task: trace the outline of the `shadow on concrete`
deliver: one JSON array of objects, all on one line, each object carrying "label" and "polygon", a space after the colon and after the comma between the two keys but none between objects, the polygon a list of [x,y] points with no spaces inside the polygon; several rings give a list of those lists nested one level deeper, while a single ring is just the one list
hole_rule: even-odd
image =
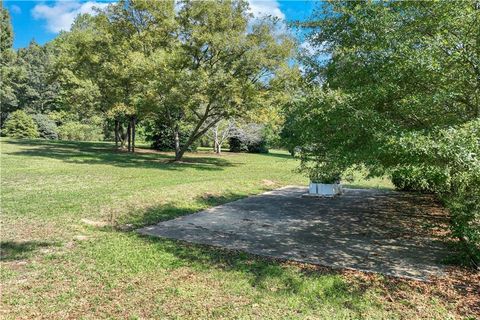
[{"label": "shadow on concrete", "polygon": [[240,200],[177,219],[164,222],[138,230],[143,234],[242,251],[257,255],[322,265],[337,268],[349,268],[423,280],[442,274],[444,266],[442,262],[449,254],[443,236],[447,221],[445,213],[430,196],[378,190],[349,190],[341,197],[330,199],[301,198],[304,188],[287,188]]}]

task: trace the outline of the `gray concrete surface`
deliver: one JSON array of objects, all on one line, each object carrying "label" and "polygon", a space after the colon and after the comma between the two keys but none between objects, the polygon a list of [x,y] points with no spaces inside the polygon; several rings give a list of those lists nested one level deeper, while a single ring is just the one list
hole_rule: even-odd
[{"label": "gray concrete surface", "polygon": [[435,205],[429,197],[391,191],[349,189],[342,195],[333,199],[301,197],[307,190],[300,187],[287,187],[229,203],[196,213],[140,229],[141,234],[181,240],[193,243],[218,246],[230,249],[241,250],[254,254],[328,266],[336,268],[348,268],[422,280],[441,275],[444,267],[441,262],[448,252],[444,243],[432,235],[431,228],[445,223],[445,216],[441,208]]}]

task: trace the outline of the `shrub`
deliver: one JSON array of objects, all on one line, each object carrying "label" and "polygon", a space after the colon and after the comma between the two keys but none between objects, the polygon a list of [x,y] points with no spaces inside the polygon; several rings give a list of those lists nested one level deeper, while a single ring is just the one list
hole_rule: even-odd
[{"label": "shrub", "polygon": [[238,137],[234,136],[229,138],[229,150],[232,152],[244,152],[248,151],[248,147],[247,144]]},{"label": "shrub", "polygon": [[37,126],[31,116],[30,116],[22,110],[17,110],[9,115],[5,123],[3,134],[10,137],[19,138],[34,138],[38,137]]},{"label": "shrub", "polygon": [[264,127],[265,126],[253,123],[252,123],[239,127],[234,128],[229,139],[230,152],[242,152],[246,151],[252,153],[268,153],[267,142],[265,135]]},{"label": "shrub", "polygon": [[251,142],[247,145],[247,149],[249,153],[268,153],[269,151],[267,147],[267,143],[266,140],[263,139],[259,141],[255,141]]},{"label": "shrub", "polygon": [[58,139],[58,128],[55,122],[46,115],[44,114],[36,114],[32,116],[32,117],[35,122],[37,126],[39,135],[41,138],[54,140]]},{"label": "shrub", "polygon": [[440,170],[439,168],[431,167],[426,167],[404,166],[394,170],[391,175],[391,180],[397,190],[406,191],[416,191],[430,193],[434,193],[447,192],[450,187],[450,177],[448,172]]},{"label": "shrub", "polygon": [[58,128],[58,133],[59,139],[63,140],[82,141],[97,141],[102,140],[103,137],[102,132],[102,128],[92,124],[86,124],[74,121],[70,121],[65,123]]},{"label": "shrub", "polygon": [[[175,151],[175,146],[174,137],[172,129],[168,126],[160,119],[155,121],[146,122],[144,131],[145,141],[151,142],[151,147],[156,150],[163,151]],[[180,128],[179,137],[180,141],[180,145],[184,145],[187,141],[189,133],[188,128]],[[193,143],[188,149],[188,151],[195,151],[197,148],[197,144]]]},{"label": "shrub", "polygon": [[[476,265],[480,264],[480,157],[480,118],[460,125],[442,129],[429,135],[420,135],[415,133],[403,136],[398,142],[402,149],[403,154],[398,152],[395,159],[405,159],[416,164],[404,165],[403,169],[397,171],[392,177],[396,186],[402,188],[408,188],[409,190],[433,192],[444,204],[450,213],[450,228],[454,237],[458,238],[464,257],[468,257],[470,262]],[[395,144],[391,144],[389,148],[395,148]]]}]

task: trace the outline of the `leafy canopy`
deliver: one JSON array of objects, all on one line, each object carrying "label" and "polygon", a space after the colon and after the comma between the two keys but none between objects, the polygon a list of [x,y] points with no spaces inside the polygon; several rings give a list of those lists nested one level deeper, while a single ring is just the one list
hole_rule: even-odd
[{"label": "leafy canopy", "polygon": [[307,79],[311,80],[307,96],[296,100],[287,109],[288,116],[286,130],[293,139],[292,143],[302,147],[302,167],[310,174],[335,175],[352,166],[365,164],[374,176],[403,169],[403,174],[410,172],[410,178],[429,182],[428,189],[437,193],[451,209],[453,233],[472,245],[469,250],[480,259],[480,165],[479,161],[480,129],[480,8],[479,2],[331,2],[322,4],[312,20],[302,25],[310,30],[310,40],[318,52],[309,61]]}]

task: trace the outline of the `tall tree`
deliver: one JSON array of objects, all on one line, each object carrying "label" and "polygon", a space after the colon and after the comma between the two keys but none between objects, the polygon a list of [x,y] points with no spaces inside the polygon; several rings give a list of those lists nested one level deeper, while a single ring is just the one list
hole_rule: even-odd
[{"label": "tall tree", "polygon": [[[337,150],[346,165],[358,161],[364,161],[378,169],[391,158],[387,149],[379,148],[411,131],[422,135],[477,119],[480,115],[480,30],[478,26],[480,12],[478,3],[472,2],[453,3],[447,2],[398,2],[386,3],[330,2],[324,4],[314,20],[305,24],[314,30],[309,38],[318,49],[317,54],[332,56],[327,64],[317,66],[323,79],[323,88],[328,88],[324,94],[315,90],[311,100],[304,103],[311,112],[318,112],[317,129],[321,130],[318,136],[322,145],[330,151]],[[336,105],[321,102],[332,98]],[[381,162],[379,151],[385,152]]]},{"label": "tall tree", "polygon": [[[182,1],[176,19],[178,25],[173,46],[166,52],[159,52],[152,61],[157,63],[152,66],[153,75],[149,93],[154,105],[158,106],[157,112],[165,114],[172,129],[176,143],[176,160],[181,160],[186,150],[197,140],[221,120],[244,115],[246,111],[261,103],[263,97],[269,89],[270,81],[281,67],[287,64],[293,49],[293,41],[279,31],[278,22],[267,19],[254,21],[248,12],[248,3],[244,1],[216,1],[212,2]],[[184,144],[180,145],[179,132],[180,127],[186,124],[191,125],[188,138]]]},{"label": "tall tree", "polygon": [[58,90],[60,90],[59,85],[51,76],[55,49],[52,44],[48,44],[41,46],[32,40],[27,48],[22,48],[17,51],[17,64],[19,68],[23,68],[23,76],[18,86],[17,91],[18,103],[21,108],[32,113],[46,113],[50,111],[54,111],[58,107],[56,104]]},{"label": "tall tree", "polygon": [[[318,53],[309,61],[318,62],[312,69],[315,74],[308,79],[321,79],[309,88],[310,94],[295,101],[289,111],[289,130],[302,148],[303,164],[308,171],[335,174],[352,165],[366,165],[374,175],[413,167],[423,181],[428,181],[432,190],[445,200],[452,212],[452,229],[454,234],[472,244],[476,255],[480,260],[480,161],[479,157],[480,121],[480,5],[479,1],[463,2],[339,2],[334,1],[323,4],[312,20],[303,25],[311,30],[310,39]],[[321,56],[331,57],[325,63]],[[425,174],[433,172],[427,180]]]},{"label": "tall tree", "polygon": [[13,45],[13,32],[9,13],[6,8],[2,7],[4,2],[0,1],[0,77],[1,81],[0,92],[1,116],[0,121],[2,125],[8,114],[18,108],[18,99],[16,95],[17,80],[18,80],[20,71],[15,64],[16,55],[12,47]]},{"label": "tall tree", "polygon": [[65,98],[71,97],[71,91],[94,98],[86,100],[92,102],[91,108],[114,120],[115,138],[121,140],[126,135],[122,132],[126,122],[127,131],[126,136],[130,150],[134,151],[135,143],[135,126],[140,114],[144,115],[148,114],[148,106],[144,102],[144,87],[148,77],[149,56],[155,49],[167,47],[173,21],[174,7],[173,1],[158,1],[127,0],[112,4],[102,11],[97,12],[96,16],[84,15],[77,18],[71,32],[63,34],[58,41],[61,43],[62,53],[59,63],[59,69],[62,70],[63,87],[68,89]]}]

